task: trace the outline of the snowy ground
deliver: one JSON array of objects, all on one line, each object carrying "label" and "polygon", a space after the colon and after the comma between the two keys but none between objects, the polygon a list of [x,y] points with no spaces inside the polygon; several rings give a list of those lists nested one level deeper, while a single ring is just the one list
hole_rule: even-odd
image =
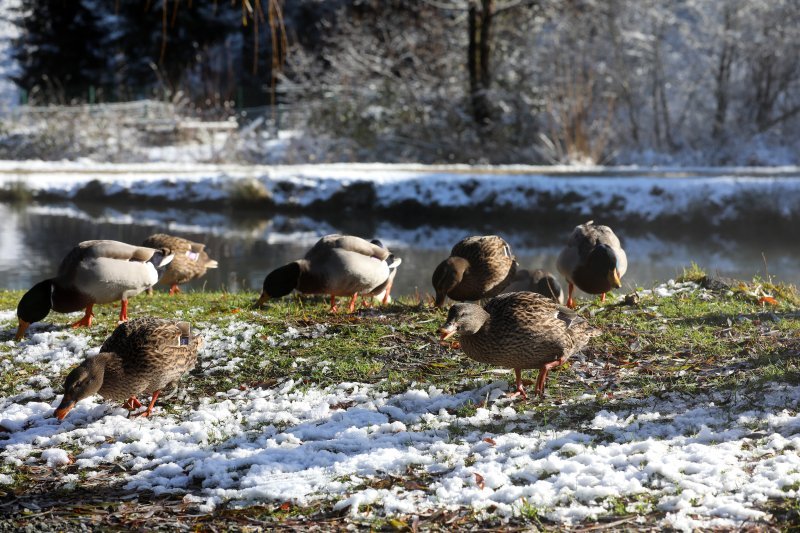
[{"label": "snowy ground", "polygon": [[[368,384],[346,382],[327,387],[309,386],[287,379],[265,388],[238,388],[194,399],[189,377],[188,404],[174,412],[163,407],[150,419],[126,419],[125,412],[96,398],[82,401],[61,424],[52,415],[62,372],[98,350],[86,335],[34,325],[34,334],[21,344],[5,343],[11,354],[1,371],[8,372],[22,364],[40,367],[23,393],[0,399],[0,426],[8,437],[0,442],[0,483],[12,483],[12,470],[20,465],[77,466],[79,472],[63,476],[63,489],[90,482],[99,470],[117,464],[124,473],[124,490],[177,494],[201,511],[210,511],[221,504],[243,506],[269,501],[305,506],[322,502],[360,517],[424,514],[437,509],[465,509],[508,517],[532,512],[562,525],[574,524],[615,511],[634,514],[663,513],[663,525],[683,530],[714,527],[734,528],[771,519],[762,509],[769,498],[800,497],[800,386],[775,383],[748,394],[747,390],[603,401],[589,394],[565,402],[559,411],[593,413],[577,424],[540,418],[532,412],[520,412],[503,395],[508,383],[492,377],[451,395],[423,382],[396,394],[387,394]],[[249,349],[259,329],[234,318],[225,324],[195,324],[208,341],[198,366],[206,373],[236,371],[238,362],[230,352]],[[269,339],[271,346],[302,337],[307,343],[330,334],[323,324],[291,328]],[[656,287],[659,297],[698,289],[692,284]],[[14,311],[3,311],[0,322],[6,331],[14,326]],[[576,367],[590,373],[598,363],[578,357]],[[403,482],[411,472],[425,482]]]},{"label": "snowy ground", "polygon": [[794,215],[800,202],[800,167],[693,169],[590,168],[579,170],[569,167],[495,167],[353,164],[287,166],[159,164],[135,165],[93,163],[89,161],[51,163],[31,161],[0,161],[0,188],[10,189],[21,185],[35,195],[45,193],[68,199],[88,190],[96,198],[118,195],[128,198],[153,199],[188,205],[193,203],[243,199],[260,196],[280,206],[303,208],[330,201],[340,207],[350,202],[358,205],[367,202],[374,208],[386,208],[414,204],[424,207],[455,208],[474,205],[484,211],[525,210],[531,213],[561,210],[582,218],[611,212],[619,218],[638,217],[651,221],[666,216],[684,216],[693,209],[717,220],[734,219],[748,209],[789,217]]}]

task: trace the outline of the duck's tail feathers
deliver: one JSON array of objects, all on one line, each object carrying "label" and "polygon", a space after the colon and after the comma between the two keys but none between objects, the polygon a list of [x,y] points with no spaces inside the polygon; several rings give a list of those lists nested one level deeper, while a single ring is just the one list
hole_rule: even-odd
[{"label": "duck's tail feathers", "polygon": [[205,264],[205,267],[209,269],[218,268],[218,261],[209,259]]},{"label": "duck's tail feathers", "polygon": [[390,270],[392,270],[397,269],[402,262],[401,258],[397,257],[393,254],[391,254],[387,257],[386,262]]},{"label": "duck's tail feathers", "polygon": [[148,262],[152,263],[157,270],[161,270],[167,266],[174,258],[174,254],[168,249],[162,249],[155,252],[151,257]]}]

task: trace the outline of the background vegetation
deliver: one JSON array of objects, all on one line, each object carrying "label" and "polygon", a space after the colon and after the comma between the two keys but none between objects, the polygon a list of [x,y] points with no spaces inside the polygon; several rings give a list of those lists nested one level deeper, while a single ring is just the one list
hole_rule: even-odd
[{"label": "background vegetation", "polygon": [[15,19],[23,31],[15,44],[20,70],[16,80],[30,102],[112,101],[149,97],[183,102],[192,109],[232,114],[236,108],[282,104],[294,112],[283,112],[283,126],[298,129],[325,142],[327,159],[440,162],[536,163],[559,162],[737,164],[795,163],[800,115],[799,3],[789,0],[744,1],[684,0],[303,0],[282,3],[257,1],[101,0],[22,0]]}]

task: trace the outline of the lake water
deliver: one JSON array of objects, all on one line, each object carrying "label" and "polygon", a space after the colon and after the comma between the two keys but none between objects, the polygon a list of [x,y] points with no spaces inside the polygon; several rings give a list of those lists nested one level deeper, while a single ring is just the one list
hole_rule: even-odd
[{"label": "lake water", "polygon": [[[205,243],[209,254],[219,261],[220,268],[208,272],[207,276],[183,287],[190,290],[259,290],[264,277],[271,269],[301,257],[320,235],[338,232],[381,238],[403,261],[396,279],[394,294],[432,293],[430,278],[435,266],[447,256],[453,244],[467,235],[499,234],[508,240],[524,268],[544,268],[556,273],[555,260],[572,228],[586,220],[558,220],[550,226],[506,227],[479,218],[469,223],[431,225],[423,221],[392,222],[351,215],[318,220],[305,216],[216,213],[195,209],[110,208],[106,206],[65,204],[20,206],[0,203],[0,288],[27,289],[35,282],[55,275],[60,260],[75,243],[91,239],[111,239],[138,244],[152,233],[167,232]],[[746,279],[759,275],[796,284],[800,281],[800,252],[795,244],[776,236],[775,228],[744,232],[723,227],[712,231],[672,231],[644,230],[636,224],[613,226],[629,256],[629,270],[623,280],[625,291],[640,286],[647,287],[676,276],[693,261],[709,272]]]}]

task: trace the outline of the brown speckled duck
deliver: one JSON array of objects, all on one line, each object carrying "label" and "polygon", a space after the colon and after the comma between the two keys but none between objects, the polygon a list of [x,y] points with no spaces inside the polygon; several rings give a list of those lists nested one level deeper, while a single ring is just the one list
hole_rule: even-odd
[{"label": "brown speckled duck", "polygon": [[432,277],[432,283],[436,293],[435,306],[440,307],[444,304],[447,297],[459,301],[473,301],[498,295],[513,279],[518,266],[507,242],[498,236],[474,236],[463,239],[452,248],[450,256],[436,267]]},{"label": "brown speckled duck", "polygon": [[129,298],[143,291],[157,282],[160,274],[173,258],[172,252],[167,248],[157,249],[132,245],[112,240],[95,240],[81,242],[68,253],[61,263],[56,277],[37,283],[21,299],[17,308],[19,324],[15,339],[20,340],[31,323],[40,321],[48,315],[51,309],[59,312],[68,313],[85,309],[85,316],[75,323],[72,327],[91,326],[93,305],[121,301],[120,321],[127,321],[127,304]]},{"label": "brown speckled duck", "polygon": [[538,293],[543,295],[562,305],[564,304],[564,295],[561,285],[551,273],[541,269],[530,271],[526,269],[518,269],[512,282],[505,289],[503,293],[526,291]]},{"label": "brown speckled duck", "polygon": [[304,258],[275,269],[265,277],[261,295],[255,305],[261,306],[270,298],[277,298],[287,295],[295,289],[304,294],[329,294],[331,298],[331,312],[337,312],[336,296],[351,296],[349,311],[353,312],[359,294],[366,295],[388,284],[391,276],[402,260],[396,257],[385,248],[355,236],[332,234],[321,238],[306,254]]},{"label": "brown speckled duck", "polygon": [[193,242],[183,238],[166,234],[155,234],[150,236],[143,242],[142,246],[159,249],[164,248],[170,249],[175,257],[165,270],[159,281],[163,285],[170,286],[169,295],[181,292],[179,285],[203,276],[208,269],[217,268],[218,262],[210,258],[206,252],[204,244]]},{"label": "brown speckled duck", "polygon": [[471,358],[480,362],[514,369],[516,378],[516,392],[512,393],[527,398],[521,379],[521,369],[538,368],[539,374],[536,384],[535,393],[543,397],[546,378],[549,370],[562,364],[572,355],[584,347],[597,332],[572,311],[539,294],[530,292],[517,292],[500,295],[490,300],[483,306],[465,303],[455,304],[450,308],[447,320],[440,331],[443,340],[459,332],[461,349]]},{"label": "brown speckled duck", "polygon": [[63,419],[78,401],[97,393],[107,399],[126,402],[122,405],[131,411],[142,406],[136,396],[149,393],[153,396],[148,407],[140,416],[149,416],[161,390],[171,384],[176,384],[180,377],[195,366],[198,352],[203,346],[203,337],[192,335],[190,323],[149,317],[131,320],[118,326],[109,338],[103,343],[99,354],[86,360],[70,372],[65,381],[63,399],[54,414],[59,420]]},{"label": "brown speckled duck", "polygon": [[566,245],[557,258],[557,267],[568,283],[568,293],[567,306],[574,309],[573,291],[575,286],[588,294],[602,294],[601,299],[605,301],[605,293],[611,290],[622,286],[621,279],[627,269],[627,258],[618,238],[609,227],[595,224],[591,221],[575,227]]}]

